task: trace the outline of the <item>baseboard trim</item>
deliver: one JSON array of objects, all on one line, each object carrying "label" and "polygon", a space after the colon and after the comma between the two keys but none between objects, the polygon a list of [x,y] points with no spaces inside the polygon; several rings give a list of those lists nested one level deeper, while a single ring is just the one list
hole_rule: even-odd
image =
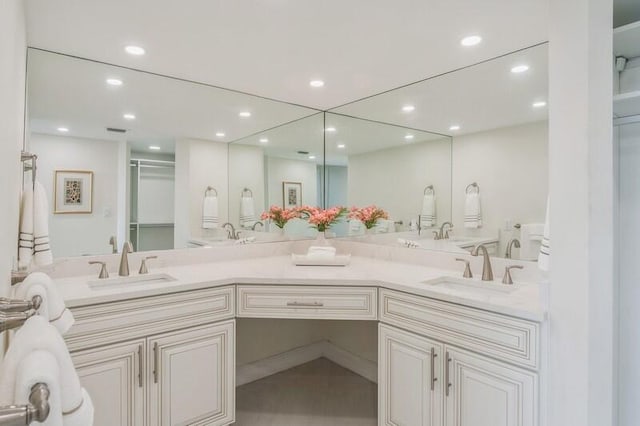
[{"label": "baseboard trim", "polygon": [[326,340],[322,340],[314,343],[293,349],[270,357],[236,367],[236,386],[240,386],[317,359],[317,358],[324,357],[341,366],[377,384],[377,364],[341,348]]}]

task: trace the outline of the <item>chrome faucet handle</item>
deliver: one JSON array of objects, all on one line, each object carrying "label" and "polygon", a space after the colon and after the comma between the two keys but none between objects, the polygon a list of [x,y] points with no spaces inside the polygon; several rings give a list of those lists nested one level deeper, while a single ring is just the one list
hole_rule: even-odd
[{"label": "chrome faucet handle", "polygon": [[450,230],[446,230],[443,238],[445,239],[449,239],[450,238],[449,231]]},{"label": "chrome faucet handle", "polygon": [[434,233],[434,238],[432,239],[436,240],[440,240],[439,232],[437,231],[432,231],[433,235]]},{"label": "chrome faucet handle", "polygon": [[144,257],[141,261],[141,265],[139,270],[139,274],[147,274],[149,271],[147,265],[147,260],[153,259],[157,259],[157,257],[155,254],[154,256],[150,256]]},{"label": "chrome faucet handle", "polygon": [[109,243],[112,247],[112,254],[117,254],[117,240],[116,236],[111,236],[109,242]]},{"label": "chrome faucet handle", "polygon": [[463,275],[464,278],[471,278],[473,277],[472,272],[470,268],[470,261],[466,259],[461,258],[457,258],[454,260],[458,261],[466,263],[465,264],[465,269]]},{"label": "chrome faucet handle", "polygon": [[104,279],[109,278],[109,275],[106,266],[106,262],[98,261],[89,261],[88,263],[91,265],[97,264],[101,265],[101,267],[99,275],[99,279]]},{"label": "chrome faucet handle", "polygon": [[523,269],[523,265],[513,265],[509,266],[505,266],[505,273],[502,282],[503,284],[507,284],[509,285],[513,284],[513,281],[511,275],[511,269]]}]

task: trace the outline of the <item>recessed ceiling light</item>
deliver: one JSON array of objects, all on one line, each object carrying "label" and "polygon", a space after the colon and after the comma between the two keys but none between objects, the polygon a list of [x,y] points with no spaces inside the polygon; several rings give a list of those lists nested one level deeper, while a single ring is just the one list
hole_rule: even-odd
[{"label": "recessed ceiling light", "polygon": [[318,88],[322,87],[325,85],[324,81],[320,80],[311,80],[309,84],[310,84],[311,87]]},{"label": "recessed ceiling light", "polygon": [[547,105],[548,104],[544,101],[537,101],[532,104],[532,106],[535,108],[541,108]]},{"label": "recessed ceiling light", "polygon": [[414,137],[414,135],[412,134],[408,134],[403,137],[407,140],[412,140]]},{"label": "recessed ceiling light", "polygon": [[131,55],[140,56],[145,54],[145,49],[139,46],[131,45],[129,45],[125,47],[125,51]]},{"label": "recessed ceiling light", "polygon": [[260,138],[259,141],[261,143],[267,143],[269,142],[268,138]]},{"label": "recessed ceiling light", "polygon": [[450,131],[455,131],[460,130],[460,125],[451,125],[449,128]]},{"label": "recessed ceiling light", "polygon": [[239,113],[239,116],[243,118],[246,118],[251,117],[251,112],[245,111],[243,111]]},{"label": "recessed ceiling light", "polygon": [[106,81],[107,84],[114,86],[121,86],[123,83],[123,81],[119,79],[115,78],[108,78]]},{"label": "recessed ceiling light", "polygon": [[522,73],[527,71],[528,69],[529,71],[529,66],[524,64],[520,64],[522,65],[518,65],[511,68],[511,72],[514,73]]},{"label": "recessed ceiling light", "polygon": [[151,150],[158,150],[162,149],[158,146],[152,146],[154,145],[148,147],[150,151]]},{"label": "recessed ceiling light", "polygon": [[216,137],[225,137],[225,133],[223,132],[217,132],[216,135]]},{"label": "recessed ceiling light", "polygon": [[69,128],[65,127],[59,127],[58,126],[57,131],[64,133],[68,132],[69,130]]},{"label": "recessed ceiling light", "polygon": [[315,159],[317,157],[314,155],[310,155],[308,158],[311,160]]},{"label": "recessed ceiling light", "polygon": [[402,111],[407,112],[413,112],[415,110],[415,106],[411,105],[406,105],[402,107]]},{"label": "recessed ceiling light", "polygon": [[326,132],[335,132],[336,130],[336,128],[334,127],[328,127],[324,130],[326,130]]},{"label": "recessed ceiling light", "polygon": [[133,120],[137,117],[135,115],[130,113],[125,113],[127,114],[123,114],[123,118],[127,120]]},{"label": "recessed ceiling light", "polygon": [[343,149],[347,146],[344,144],[339,144],[338,143],[337,148],[342,149]]},{"label": "recessed ceiling light", "polygon": [[478,45],[482,41],[482,37],[481,37],[477,35],[473,35],[465,37],[460,41],[460,45],[467,47]]}]

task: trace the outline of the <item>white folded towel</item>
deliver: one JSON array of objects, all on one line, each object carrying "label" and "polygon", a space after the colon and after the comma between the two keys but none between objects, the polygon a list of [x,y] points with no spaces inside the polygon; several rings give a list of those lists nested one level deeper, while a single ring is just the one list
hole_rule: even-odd
[{"label": "white folded towel", "polygon": [[310,246],[307,253],[307,259],[327,259],[334,258],[336,254],[336,248],[331,246]]},{"label": "white folded towel", "polygon": [[252,196],[244,196],[244,194],[241,198],[240,213],[240,223],[241,227],[246,228],[250,228],[257,222],[257,218],[255,212],[254,200]]},{"label": "white folded towel", "polygon": [[544,224],[522,224],[520,231],[520,260],[526,260],[533,261],[537,260],[543,238]]},{"label": "white folded towel", "polygon": [[14,297],[18,299],[30,300],[37,295],[41,297],[43,302],[38,311],[38,315],[42,316],[58,329],[59,333],[63,335],[69,330],[74,323],[74,318],[70,310],[66,308],[65,304],[55,284],[51,278],[45,274],[40,272],[35,272],[28,275],[26,279],[14,287]]},{"label": "white folded towel", "polygon": [[550,234],[549,217],[549,199],[547,203],[543,236],[542,242],[540,247],[540,251],[538,257],[538,268],[544,271],[549,271],[551,262]]},{"label": "white folded towel", "polygon": [[428,228],[436,225],[437,221],[436,212],[436,196],[432,193],[428,193],[423,196],[422,210],[420,216],[420,224],[421,228]]},{"label": "white folded towel", "polygon": [[35,183],[33,195],[34,251],[34,261],[37,266],[49,265],[53,262],[53,258],[50,246],[48,221],[49,215],[49,208],[47,199],[47,195],[42,185],[36,181]]},{"label": "white folded towel", "polygon": [[479,193],[474,192],[466,194],[465,202],[464,217],[464,228],[478,228],[482,227],[482,217],[481,202]]},{"label": "white folded towel", "polygon": [[[67,426],[89,426],[93,424],[93,405],[90,397],[82,388],[76,371],[64,341],[57,329],[41,316],[33,316],[15,333],[0,369],[0,405],[8,405],[15,404],[16,392],[22,393],[30,381],[45,378],[36,376],[32,379],[27,379],[28,371],[21,371],[21,362],[29,360],[30,365],[41,359],[43,363],[52,364],[40,351],[49,353],[55,358],[58,369],[58,383],[47,384],[54,390],[59,389],[59,404],[62,415],[62,425]],[[58,425],[55,423],[43,423],[47,425]],[[54,414],[52,420],[57,419]],[[33,353],[33,358],[29,359]]]},{"label": "white folded towel", "polygon": [[28,186],[22,194],[20,220],[19,239],[19,248],[18,252],[19,266],[21,268],[26,268],[30,266],[33,258],[34,248],[33,195],[33,191],[31,186]]},{"label": "white folded towel", "polygon": [[218,228],[219,224],[219,219],[218,196],[211,194],[213,195],[205,195],[203,202],[202,223],[202,229],[213,229]]}]

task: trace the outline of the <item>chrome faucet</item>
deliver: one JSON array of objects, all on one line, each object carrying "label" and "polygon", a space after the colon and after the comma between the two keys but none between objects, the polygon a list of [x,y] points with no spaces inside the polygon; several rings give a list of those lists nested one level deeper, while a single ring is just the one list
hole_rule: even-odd
[{"label": "chrome faucet", "polygon": [[133,253],[133,248],[130,242],[126,241],[124,244],[122,249],[121,258],[119,269],[119,276],[130,276],[129,270],[128,257],[128,253]]},{"label": "chrome faucet", "polygon": [[488,251],[485,245],[481,244],[473,248],[471,252],[471,256],[478,256],[480,251],[482,251],[483,257],[483,264],[482,281],[493,281],[493,275],[492,268]]},{"label": "chrome faucet", "polygon": [[506,250],[505,256],[508,260],[512,258],[512,251],[515,246],[515,248],[519,248],[521,247],[520,242],[517,238],[513,238],[508,242]]},{"label": "chrome faucet", "polygon": [[[447,221],[442,224],[440,228],[439,232],[433,231],[435,240],[448,239],[449,239],[449,229],[450,231],[453,227],[453,223]],[[449,226],[449,228],[445,230],[445,226]]]},{"label": "chrome faucet", "polygon": [[117,240],[116,236],[111,236],[109,242],[109,243],[112,247],[112,254],[117,254]]},{"label": "chrome faucet", "polygon": [[258,221],[256,222],[255,222],[251,228],[254,232],[259,224],[261,228],[264,228],[264,226],[262,222]]},{"label": "chrome faucet", "polygon": [[[229,222],[227,222],[222,225],[222,228],[227,230],[228,239],[238,240],[239,239],[240,231],[236,231],[235,227]],[[231,229],[227,229],[227,226],[231,227],[229,228]]]}]

